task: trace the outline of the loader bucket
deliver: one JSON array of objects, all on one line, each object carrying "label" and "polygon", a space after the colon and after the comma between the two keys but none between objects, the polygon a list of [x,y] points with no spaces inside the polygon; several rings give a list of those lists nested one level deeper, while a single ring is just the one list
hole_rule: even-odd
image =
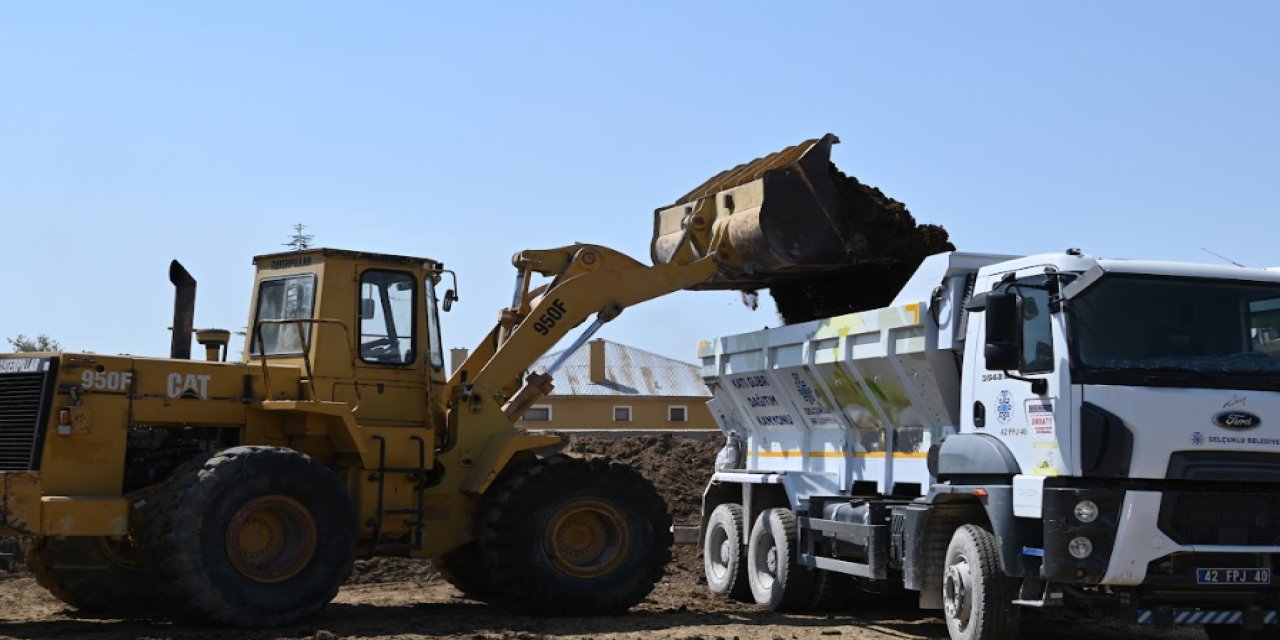
[{"label": "loader bucket", "polygon": [[828,134],[721,172],[669,206],[656,210],[651,255],[655,264],[688,262],[714,252],[723,266],[714,278],[694,289],[755,289],[874,263],[896,262],[902,257],[889,239],[916,231],[915,221],[901,204],[839,172],[830,161],[831,146],[839,141],[835,135]]}]

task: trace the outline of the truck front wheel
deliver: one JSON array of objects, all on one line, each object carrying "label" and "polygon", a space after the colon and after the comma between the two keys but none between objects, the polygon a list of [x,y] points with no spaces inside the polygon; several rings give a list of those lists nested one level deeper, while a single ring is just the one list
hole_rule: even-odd
[{"label": "truck front wheel", "polygon": [[704,571],[709,590],[716,595],[747,603],[752,597],[749,581],[746,573],[747,565],[744,557],[743,510],[741,504],[725,503],[716,507],[709,516],[703,542]]},{"label": "truck front wheel", "polygon": [[998,547],[994,535],[983,527],[971,524],[962,526],[956,530],[947,549],[943,569],[942,596],[945,619],[951,640],[1012,640],[1017,634],[1021,609],[1012,604],[1017,592],[1017,582],[1002,574],[998,561]]},{"label": "truck front wheel", "polygon": [[183,604],[196,614],[217,622],[242,626],[272,626],[288,623],[323,608],[335,595],[352,570],[356,540],[355,516],[344,487],[331,470],[299,452],[285,448],[246,446],[228,449],[171,477],[158,493],[155,509],[144,522],[144,548],[153,566]]},{"label": "truck front wheel", "polygon": [[794,514],[791,510],[783,508],[771,508],[764,511],[757,517],[750,535],[747,554],[748,575],[751,591],[756,603],[775,611],[794,612],[806,610],[812,597],[814,574],[812,570],[798,564],[798,528]]}]

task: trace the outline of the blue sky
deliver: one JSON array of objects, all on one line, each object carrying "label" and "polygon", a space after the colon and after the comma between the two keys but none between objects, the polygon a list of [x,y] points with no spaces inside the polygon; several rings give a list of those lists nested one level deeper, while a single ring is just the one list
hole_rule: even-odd
[{"label": "blue sky", "polygon": [[[200,281],[196,325],[239,328],[247,322],[253,255],[281,250],[293,223],[305,222],[319,245],[434,257],[460,272],[462,301],[445,319],[446,347],[470,346],[481,338],[511,294],[513,252],[583,241],[613,246],[647,262],[653,211],[722,169],[829,131],[843,138],[833,155],[838,165],[906,203],[919,220],[943,224],[963,250],[1025,254],[1080,247],[1093,255],[1217,262],[1202,246],[1254,266],[1280,265],[1276,248],[1280,135],[1280,4],[1261,2],[890,3],[612,2],[534,3],[245,3],[35,2],[0,5],[0,214],[6,238],[0,337],[46,332],[70,350],[165,355],[172,297],[167,262],[178,257]],[[744,310],[733,292],[681,293],[627,310],[602,336],[691,361],[697,339],[777,324],[766,295],[758,312]]]}]

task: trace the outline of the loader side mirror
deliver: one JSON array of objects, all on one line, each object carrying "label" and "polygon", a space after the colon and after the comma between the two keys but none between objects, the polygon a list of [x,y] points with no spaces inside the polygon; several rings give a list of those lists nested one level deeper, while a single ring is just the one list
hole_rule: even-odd
[{"label": "loader side mirror", "polygon": [[375,301],[371,298],[362,298],[360,304],[360,320],[370,320],[374,318],[375,314]]},{"label": "loader side mirror", "polygon": [[985,295],[985,350],[986,370],[999,371],[1013,370],[1019,368],[1019,357],[1021,352],[1022,306],[1020,296],[1001,291],[992,291]]},{"label": "loader side mirror", "polygon": [[459,300],[457,293],[454,289],[448,289],[445,294],[443,299],[442,306],[444,312],[449,312],[455,302]]}]

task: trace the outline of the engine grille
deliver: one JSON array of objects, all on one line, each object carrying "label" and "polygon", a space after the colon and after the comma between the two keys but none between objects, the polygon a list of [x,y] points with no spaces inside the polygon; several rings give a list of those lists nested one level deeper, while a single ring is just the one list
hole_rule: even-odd
[{"label": "engine grille", "polygon": [[1185,492],[1166,494],[1161,521],[1162,529],[1178,543],[1189,545],[1233,545],[1266,546],[1280,545],[1280,494],[1262,494],[1219,492]]},{"label": "engine grille", "polygon": [[49,361],[40,361],[39,371],[26,373],[0,373],[0,471],[15,471],[34,470],[38,468],[40,448],[42,441],[42,427],[47,384],[53,374],[49,366]]}]

